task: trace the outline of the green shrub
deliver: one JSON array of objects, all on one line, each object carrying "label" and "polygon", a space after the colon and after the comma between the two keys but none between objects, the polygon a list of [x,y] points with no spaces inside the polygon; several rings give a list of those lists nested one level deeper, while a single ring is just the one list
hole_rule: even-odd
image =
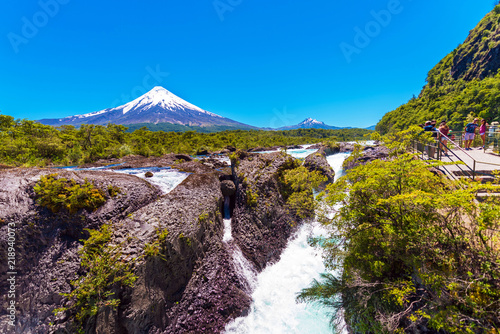
[{"label": "green shrub", "polygon": [[107,188],[108,194],[108,195],[112,197],[116,197],[117,195],[121,193],[121,189],[118,187],[110,184]]},{"label": "green shrub", "polygon": [[257,192],[253,192],[251,186],[247,186],[249,187],[246,190],[246,205],[249,207],[253,207],[257,206],[258,200],[258,196]]},{"label": "green shrub", "polygon": [[166,261],[166,259],[162,254],[166,249],[166,241],[169,234],[169,232],[167,229],[163,229],[157,228],[156,231],[156,238],[150,243],[146,243],[144,248],[145,254],[148,257],[155,257],[159,256],[161,258]]},{"label": "green shrub", "polygon": [[321,184],[327,181],[327,177],[316,171],[310,172],[305,166],[300,166],[289,170],[285,170],[280,178],[282,186],[282,193],[286,201],[288,207],[301,218],[311,217],[314,213],[316,206],[313,194],[313,190],[318,189]]},{"label": "green shrub", "polygon": [[82,185],[71,179],[61,178],[57,178],[58,174],[48,174],[41,177],[39,182],[34,186],[34,190],[37,195],[37,203],[48,208],[54,213],[58,212],[62,209],[66,209],[71,213],[75,213],[82,208],[91,211],[95,210],[104,204],[106,200],[103,191],[96,187],[86,179]]},{"label": "green shrub", "polygon": [[209,217],[209,214],[205,212],[201,214],[200,215],[198,218],[198,223],[201,224],[208,221]]},{"label": "green shrub", "polygon": [[78,328],[81,332],[88,319],[98,314],[99,310],[105,307],[111,307],[116,309],[120,304],[120,299],[116,298],[111,290],[118,286],[133,286],[137,277],[132,271],[133,262],[124,259],[120,251],[121,245],[113,245],[111,241],[112,235],[112,231],[110,225],[104,225],[98,230],[93,230],[85,229],[90,233],[90,237],[84,241],[83,247],[79,252],[81,260],[81,266],[86,269],[86,274],[71,282],[74,289],[72,292],[60,294],[72,301],[71,306],[61,308],[54,310],[55,314],[62,312],[71,312],[70,318]]},{"label": "green shrub", "polygon": [[338,149],[340,147],[339,143],[335,140],[329,140],[325,142],[324,143],[324,144],[328,149],[333,150]]},{"label": "green shrub", "polygon": [[325,265],[335,274],[324,274],[321,282],[316,281],[301,293],[300,300],[319,302],[335,311],[342,313],[347,323],[358,333],[405,333],[404,329],[424,327],[445,333],[496,333],[500,325],[499,313],[500,305],[500,256],[498,252],[500,236],[500,200],[492,195],[479,204],[475,199],[481,189],[494,189],[492,185],[463,181],[458,183],[432,173],[427,163],[409,154],[401,154],[390,160],[378,160],[354,168],[338,181],[328,186],[322,202],[325,213],[318,215],[329,232],[328,238],[316,240],[316,244],[324,248]]},{"label": "green shrub", "polygon": [[179,235],[179,240],[183,241],[184,242],[189,246],[193,245],[192,244],[192,242],[190,238],[183,235],[185,234],[181,233]]},{"label": "green shrub", "polygon": [[240,158],[237,152],[234,152],[230,154],[229,157],[232,167],[233,166],[237,167],[239,164],[239,158]]}]

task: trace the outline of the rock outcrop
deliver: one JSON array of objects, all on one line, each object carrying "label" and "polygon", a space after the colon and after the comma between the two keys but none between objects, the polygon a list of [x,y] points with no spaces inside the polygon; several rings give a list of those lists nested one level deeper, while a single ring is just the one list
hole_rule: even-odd
[{"label": "rock outcrop", "polygon": [[[40,169],[9,169],[0,171],[0,220],[2,224],[0,231],[0,292],[3,297],[0,318],[0,333],[47,333],[49,329],[49,322],[56,320],[51,312],[62,303],[61,292],[69,292],[71,280],[76,279],[80,269],[78,251],[81,244],[79,240],[88,237],[85,228],[97,229],[107,221],[121,219],[158,198],[160,194],[158,190],[145,181],[133,176],[106,172],[84,171],[78,172],[58,171],[60,176],[82,182],[87,178],[104,190],[110,185],[120,187],[120,193],[108,199],[104,205],[94,212],[88,212],[82,209],[75,216],[65,212],[54,214],[47,209],[35,204],[33,187],[41,175],[54,173],[54,170]],[[8,289],[6,278],[7,269],[7,234],[9,222],[15,224],[16,285],[16,296],[17,324],[14,332],[8,324],[5,313],[7,300],[5,293]]]},{"label": "rock outcrop", "polygon": [[366,164],[374,160],[381,159],[387,159],[389,155],[389,150],[387,147],[380,145],[370,146],[364,147],[359,156],[359,157],[353,159],[348,161],[347,162],[344,167],[346,170],[351,169],[361,164]]},{"label": "rock outcrop", "polygon": [[233,169],[233,175],[237,185],[236,200],[236,206],[233,213],[232,225],[233,235],[237,243],[246,257],[254,263],[258,271],[264,269],[268,263],[277,261],[289,238],[296,229],[299,220],[288,212],[285,205],[285,200],[280,192],[280,176],[284,170],[297,167],[294,158],[280,152],[268,154],[242,154],[237,164]]},{"label": "rock outcrop", "polygon": [[236,192],[236,187],[233,181],[229,180],[225,180],[221,182],[221,189],[224,196],[233,196]]},{"label": "rock outcrop", "polygon": [[355,145],[351,143],[345,142],[340,142],[335,145],[326,145],[322,143],[320,143],[310,146],[309,149],[323,149],[325,154],[328,156],[331,155],[341,153],[352,152],[354,149]]},{"label": "rock outcrop", "polygon": [[329,183],[333,182],[335,177],[335,173],[333,169],[328,162],[326,158],[327,155],[324,148],[320,148],[318,151],[307,156],[303,164],[309,171],[316,171],[323,175],[327,177],[327,181],[321,186],[324,186]]},{"label": "rock outcrop", "polygon": [[[169,194],[164,195],[147,181],[134,176],[106,171],[71,171],[47,169],[0,169],[0,268],[1,272],[0,293],[4,297],[9,288],[6,279],[7,230],[9,222],[16,225],[16,267],[18,271],[16,285],[16,325],[14,330],[8,325],[7,298],[3,298],[0,313],[0,333],[67,333],[75,330],[71,320],[75,313],[70,309],[55,316],[52,310],[62,307],[70,307],[73,302],[60,294],[72,291],[71,281],[85,276],[86,269],[80,265],[80,248],[89,235],[85,229],[98,229],[104,224],[109,224],[112,230],[112,243],[121,247],[122,260],[130,263],[137,280],[132,287],[113,286],[112,291],[121,301],[116,310],[110,306],[101,308],[98,313],[85,321],[83,330],[87,333],[219,333],[229,321],[247,312],[251,302],[247,283],[236,270],[228,244],[223,241],[224,227],[222,216],[224,195],[231,197],[234,215],[232,220],[233,236],[247,258],[261,271],[269,262],[277,260],[297,225],[297,220],[285,209],[279,179],[283,170],[298,165],[292,158],[280,153],[260,156],[244,155],[232,175],[206,164],[174,155],[142,160],[138,157],[128,158],[125,164],[114,168],[174,165],[191,174]],[[36,203],[33,188],[40,176],[56,172],[63,177],[83,183],[86,178],[105,191],[111,186],[120,188],[120,192],[114,196],[110,195],[104,205],[91,213],[83,209],[74,214],[64,211],[54,213]],[[157,254],[146,252],[148,245],[161,245]],[[159,240],[159,233],[163,233],[163,239]]]}]

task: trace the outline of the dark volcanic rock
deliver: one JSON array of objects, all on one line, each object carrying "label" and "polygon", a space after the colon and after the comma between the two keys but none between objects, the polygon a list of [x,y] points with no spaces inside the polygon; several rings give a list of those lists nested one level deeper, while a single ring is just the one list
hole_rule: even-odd
[{"label": "dark volcanic rock", "polygon": [[[82,210],[72,215],[65,211],[55,214],[35,204],[33,187],[41,175],[50,174],[56,171],[45,169],[10,169],[0,171],[0,218],[6,224],[15,223],[15,232],[16,268],[18,272],[16,279],[16,296],[17,320],[16,333],[47,333],[49,328],[48,323],[55,320],[52,310],[60,306],[63,299],[59,293],[70,291],[70,281],[76,279],[80,270],[79,257],[77,251],[81,244],[79,240],[88,236],[84,228],[98,228],[104,223],[114,219],[118,220],[159,198],[159,191],[147,182],[136,177],[128,175],[94,171],[57,171],[60,176],[73,179],[83,183],[86,177],[104,190],[109,186],[119,187],[121,191],[114,197],[110,197],[103,206],[92,212]],[[8,289],[6,282],[7,264],[7,226],[2,224],[0,238],[0,294],[5,297]],[[6,304],[8,300],[4,297],[0,314],[0,333],[12,333],[7,324]]]},{"label": "dark volcanic rock", "polygon": [[325,143],[320,143],[310,146],[309,149],[323,149],[325,154],[327,156],[339,153],[352,152],[354,148],[354,144],[345,142],[340,142],[335,146],[331,146],[323,144]]},{"label": "dark volcanic rock", "polygon": [[[146,243],[154,241],[156,229],[167,229],[169,233],[162,257],[149,257],[135,265],[139,278],[134,287],[125,297],[129,301],[117,315],[102,315],[101,325],[119,323],[130,333],[156,332],[161,333],[179,333],[192,332],[219,333],[229,320],[240,315],[250,304],[250,298],[243,290],[244,284],[234,272],[230,256],[221,240],[223,233],[223,223],[219,210],[223,199],[218,178],[215,174],[192,174],[174,190],[157,201],[139,210],[131,218],[124,220],[120,232],[137,237],[126,246],[125,251],[129,249],[140,256]],[[104,333],[120,332],[112,325],[105,328]],[[107,321],[108,317],[116,321]]]},{"label": "dark volcanic rock", "polygon": [[137,155],[131,155],[120,158],[108,159],[102,159],[96,162],[92,163],[85,164],[78,167],[84,168],[99,167],[105,167],[111,165],[119,165],[109,168],[112,169],[139,168],[150,167],[167,167],[185,162],[190,162],[194,160],[193,158],[188,155],[182,154],[167,154],[160,157],[145,157]]},{"label": "dark volcanic rock", "polygon": [[365,164],[378,159],[387,159],[389,155],[389,150],[385,146],[379,145],[377,146],[370,146],[364,147],[360,157],[349,162],[347,164],[345,167],[346,170],[351,169],[361,164]]},{"label": "dark volcanic rock", "polygon": [[196,153],[196,155],[208,155],[209,153],[209,151],[205,149],[201,150],[198,150]]},{"label": "dark volcanic rock", "polygon": [[225,180],[221,182],[221,189],[224,196],[232,196],[234,195],[236,191],[236,187],[233,181],[229,180]]},{"label": "dark volcanic rock", "polygon": [[245,255],[254,263],[259,271],[265,268],[267,264],[278,260],[282,251],[286,245],[288,239],[296,229],[298,220],[287,212],[284,199],[280,192],[279,176],[285,170],[294,166],[294,158],[280,152],[242,157],[238,164],[234,169],[233,176],[237,183],[236,202],[232,224],[233,236]]},{"label": "dark volcanic rock", "polygon": [[204,165],[215,170],[220,169],[218,170],[230,167],[225,161],[223,161],[213,158],[205,158],[200,161],[203,165]]},{"label": "dark volcanic rock", "polygon": [[303,164],[309,171],[318,171],[323,175],[327,177],[327,181],[321,186],[323,186],[334,181],[335,173],[333,169],[328,162],[326,158],[326,154],[324,148],[318,149],[318,151],[307,156]]},{"label": "dark volcanic rock", "polygon": [[[147,159],[136,157],[129,158],[125,163],[135,167],[174,163],[176,168],[193,173],[170,193],[162,196],[158,190],[145,180],[129,175],[103,171],[57,171],[61,176],[81,182],[86,178],[105,191],[111,186],[118,187],[122,190],[94,212],[80,211],[75,214],[63,211],[56,214],[36,204],[33,187],[41,175],[56,172],[48,169],[0,169],[0,268],[1,272],[0,293],[5,297],[9,287],[6,280],[7,264],[7,224],[14,223],[16,227],[16,250],[18,274],[16,283],[17,319],[16,333],[60,333],[75,332],[69,321],[71,312],[55,317],[52,312],[55,308],[69,306],[71,302],[60,294],[72,291],[71,282],[86,274],[80,263],[81,240],[89,237],[84,228],[97,229],[104,223],[110,223],[113,231],[113,244],[120,245],[123,258],[133,264],[133,271],[139,277],[133,287],[113,286],[113,292],[122,302],[116,310],[103,308],[85,324],[85,333],[220,333],[229,321],[248,312],[251,301],[248,283],[234,268],[232,251],[235,244],[223,242],[224,228],[222,216],[224,194],[237,193],[231,197],[236,201],[232,223],[234,242],[240,245],[246,257],[256,264],[258,271],[277,259],[296,227],[296,218],[287,213],[280,190],[279,177],[282,171],[297,165],[292,158],[283,154],[257,155],[241,153],[242,160],[231,176],[195,161],[178,162],[182,157],[175,155]],[[168,235],[162,243],[160,256],[146,255],[145,247],[158,241],[159,230],[168,230]],[[0,333],[8,333],[6,308],[8,300],[4,297],[0,311]],[[247,202],[249,188],[257,197]],[[236,185],[228,180],[236,176]]]}]

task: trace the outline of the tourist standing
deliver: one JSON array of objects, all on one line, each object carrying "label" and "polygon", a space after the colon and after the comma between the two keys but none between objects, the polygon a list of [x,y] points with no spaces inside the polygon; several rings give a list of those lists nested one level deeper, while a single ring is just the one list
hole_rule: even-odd
[{"label": "tourist standing", "polygon": [[432,132],[432,137],[435,137],[436,131],[435,124],[436,123],[432,124],[432,121],[426,121],[424,126],[423,129],[426,132]]},{"label": "tourist standing", "polygon": [[[437,140],[437,130],[435,127],[435,121],[427,121],[423,129],[424,132],[431,132],[431,136]],[[430,145],[428,145],[427,148],[428,149],[427,153],[429,157],[435,158],[435,155],[436,151],[434,146]]]},{"label": "tourist standing", "polygon": [[448,135],[451,131],[448,126],[445,120],[440,123],[439,130],[440,134],[441,132],[440,140],[441,148],[444,152],[445,155],[448,155],[448,150],[447,145]]},{"label": "tourist standing", "polygon": [[489,125],[486,121],[486,119],[482,119],[481,122],[479,129],[479,133],[481,137],[482,141],[483,144],[482,149],[485,149],[485,141],[487,128]]},{"label": "tourist standing", "polygon": [[465,150],[471,150],[471,148],[470,147],[473,141],[475,136],[475,132],[478,126],[479,119],[475,118],[472,123],[468,123],[465,128],[464,139],[464,144]]}]

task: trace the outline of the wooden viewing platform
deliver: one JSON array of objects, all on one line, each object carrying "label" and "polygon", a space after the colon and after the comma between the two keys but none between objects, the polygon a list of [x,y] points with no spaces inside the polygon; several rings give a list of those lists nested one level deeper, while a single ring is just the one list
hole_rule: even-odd
[{"label": "wooden viewing platform", "polygon": [[451,178],[456,179],[462,177],[468,177],[476,179],[479,177],[485,181],[493,181],[493,171],[500,171],[500,156],[492,151],[494,150],[476,147],[469,150],[462,149],[457,143],[452,143],[452,147],[446,156],[443,151],[439,151],[437,145],[426,145],[421,143],[415,142],[413,147],[415,151],[419,153],[419,157],[424,160],[439,160],[443,162],[461,162],[464,164],[457,164],[441,166],[439,168],[444,174]]}]

